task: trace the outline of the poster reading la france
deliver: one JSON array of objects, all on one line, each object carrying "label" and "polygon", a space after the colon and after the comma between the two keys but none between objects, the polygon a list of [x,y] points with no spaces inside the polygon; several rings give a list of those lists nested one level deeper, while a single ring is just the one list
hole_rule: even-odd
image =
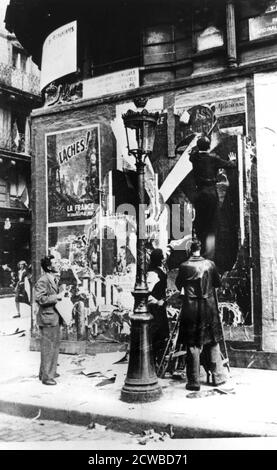
[{"label": "poster reading la france", "polygon": [[86,219],[92,217],[100,202],[100,166],[99,143],[99,125],[82,127],[49,134],[46,135],[47,172],[48,178],[48,223],[61,222]]}]

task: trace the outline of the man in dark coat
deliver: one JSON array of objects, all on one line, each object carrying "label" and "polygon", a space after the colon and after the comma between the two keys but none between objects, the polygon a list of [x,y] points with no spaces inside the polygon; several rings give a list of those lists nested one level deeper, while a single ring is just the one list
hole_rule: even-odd
[{"label": "man in dark coat", "polygon": [[60,337],[60,325],[62,322],[61,318],[55,307],[58,301],[62,299],[62,295],[60,294],[58,285],[59,281],[59,266],[57,261],[53,255],[43,257],[41,261],[41,267],[45,273],[40,277],[35,286],[35,299],[39,306],[37,317],[37,323],[40,329],[41,339],[41,360],[39,377],[43,384],[48,385],[55,385],[57,382],[53,379],[59,376],[56,371],[59,351]]},{"label": "man in dark coat", "polygon": [[210,145],[210,139],[206,136],[202,136],[197,141],[197,146],[190,152],[190,158],[193,168],[193,173],[197,191],[194,202],[195,212],[195,218],[193,226],[197,237],[201,242],[203,251],[208,258],[213,259],[214,255],[215,243],[218,221],[219,198],[216,187],[218,169],[236,168],[235,156],[231,155],[232,161],[228,161],[221,158],[214,153],[209,151]]},{"label": "man in dark coat", "polygon": [[183,345],[187,350],[187,366],[186,370],[187,376],[187,389],[196,391],[200,390],[200,354],[202,350],[202,355],[205,360],[203,364],[207,373],[211,371],[212,377],[212,384],[217,386],[225,382],[226,378],[220,353],[219,342],[222,337],[222,330],[217,306],[215,296],[215,288],[220,286],[220,279],[213,261],[205,259],[200,256],[201,242],[194,240],[191,246],[191,256],[187,261],[181,264],[179,270],[176,280],[176,286],[183,296],[183,303],[180,318],[180,322],[178,343]]},{"label": "man in dark coat", "polygon": [[154,357],[155,364],[157,367],[160,363],[169,337],[169,327],[166,309],[166,300],[167,274],[163,263],[164,257],[162,249],[157,248],[152,251],[150,257],[150,262],[147,275],[147,282],[150,293],[148,300],[148,308],[153,317],[150,330],[151,332]]}]

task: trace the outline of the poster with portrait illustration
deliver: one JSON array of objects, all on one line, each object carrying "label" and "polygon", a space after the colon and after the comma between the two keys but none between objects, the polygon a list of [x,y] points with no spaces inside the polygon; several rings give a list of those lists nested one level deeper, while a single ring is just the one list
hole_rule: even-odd
[{"label": "poster with portrait illustration", "polygon": [[87,219],[92,217],[100,202],[100,163],[99,140],[99,125],[94,125],[56,132],[46,135],[46,144],[48,187],[48,222],[51,223]]},{"label": "poster with portrait illustration", "polygon": [[[253,317],[251,299],[251,273],[249,267],[249,247],[248,242],[250,210],[249,201],[249,174],[245,172],[245,157],[244,146],[246,130],[246,105],[245,96],[226,97],[216,101],[197,103],[189,102],[181,93],[176,99],[175,105],[176,123],[176,153],[180,155],[178,165],[183,167],[183,173],[179,177],[179,186],[194,208],[198,192],[191,163],[189,159],[191,148],[195,147],[199,134],[207,134],[211,141],[211,151],[223,160],[228,161],[233,157],[237,165],[233,168],[220,168],[216,176],[216,193],[218,197],[218,203],[216,207],[216,223],[206,245],[205,256],[209,256],[213,259],[222,278],[222,287],[218,292],[218,299],[222,307],[223,323],[227,325],[251,325]],[[173,183],[178,184],[178,175],[175,170]],[[195,230],[195,217],[191,224]],[[183,216],[192,217],[189,213]],[[169,188],[162,188],[165,192]]]},{"label": "poster with portrait illustration", "polygon": [[82,223],[72,225],[72,223],[68,225],[64,224],[50,226],[48,229],[48,246],[49,252],[55,256],[61,263],[62,268],[64,264],[67,268],[73,269],[75,274],[80,278],[89,275],[90,277],[93,275],[99,274],[100,268],[100,240],[97,238],[92,236],[91,221],[87,221]]},{"label": "poster with portrait illustration", "polygon": [[183,178],[180,185],[186,196],[193,205],[197,196],[197,190],[193,175],[191,163],[189,159],[191,148],[195,147],[198,136],[202,133],[209,136],[213,153],[218,155],[222,160],[229,161],[230,157],[234,157],[238,163],[235,171],[228,169],[220,169],[217,176],[216,189],[219,201],[217,212],[217,221],[214,259],[221,273],[231,270],[237,259],[240,241],[240,236],[244,231],[242,210],[244,205],[243,200],[243,172],[237,170],[242,168],[242,153],[239,149],[240,136],[245,134],[246,119],[245,115],[246,105],[244,96],[231,97],[212,102],[188,105],[181,95],[176,98],[175,108],[176,118],[176,150],[187,169],[187,173]]}]

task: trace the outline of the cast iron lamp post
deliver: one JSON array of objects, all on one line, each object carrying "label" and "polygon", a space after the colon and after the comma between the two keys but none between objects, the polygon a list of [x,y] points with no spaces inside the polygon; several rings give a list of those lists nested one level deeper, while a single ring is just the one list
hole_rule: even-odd
[{"label": "cast iron lamp post", "polygon": [[[137,247],[136,280],[133,293],[134,299],[134,311],[131,317],[130,350],[128,369],[124,385],[121,391],[121,400],[128,402],[148,402],[157,400],[161,395],[161,388],[158,381],[155,369],[152,348],[152,342],[150,336],[150,322],[153,316],[148,312],[147,301],[149,293],[146,278],[145,224],[145,213],[144,209],[145,197],[145,189],[144,185],[145,171],[145,158],[150,155],[153,149],[155,134],[155,130],[159,113],[149,113],[145,108],[141,112],[129,110],[126,114],[122,115],[126,132],[128,151],[129,155],[133,155],[136,159],[138,200],[136,209],[137,229]],[[129,133],[135,131],[137,146],[135,149],[130,148],[130,139]],[[147,100],[140,100],[140,105],[145,106]],[[134,102],[139,107],[138,101]]]}]

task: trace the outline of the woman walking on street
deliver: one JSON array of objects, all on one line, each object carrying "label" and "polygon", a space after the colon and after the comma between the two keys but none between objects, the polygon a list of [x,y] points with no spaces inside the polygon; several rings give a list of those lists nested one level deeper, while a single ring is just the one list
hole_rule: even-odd
[{"label": "woman walking on street", "polygon": [[26,293],[25,283],[28,282],[28,274],[27,263],[24,261],[20,261],[17,265],[18,270],[16,274],[14,279],[15,287],[15,295],[16,315],[13,316],[13,318],[18,318],[21,316],[20,311],[20,303],[23,303],[30,304],[27,292]]}]

